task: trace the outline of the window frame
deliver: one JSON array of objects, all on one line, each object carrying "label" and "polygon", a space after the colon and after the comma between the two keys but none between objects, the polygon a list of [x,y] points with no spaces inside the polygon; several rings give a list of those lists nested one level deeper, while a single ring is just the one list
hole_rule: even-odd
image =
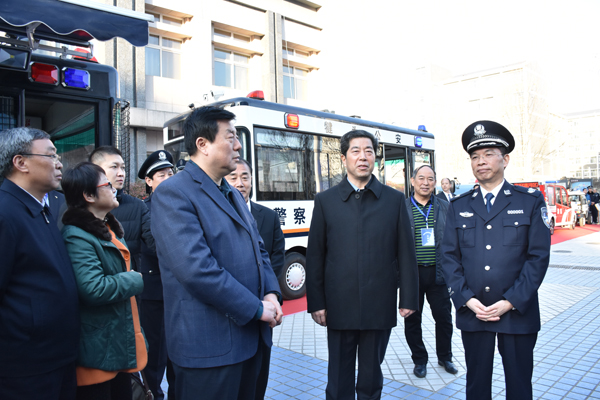
[{"label": "window frame", "polygon": [[[228,49],[217,45],[213,45],[212,63],[213,67],[213,85],[215,86],[239,90],[249,90],[250,84],[249,85],[250,75],[250,66],[252,55],[239,51]],[[220,62],[230,66],[230,74],[229,78],[231,83],[231,86],[217,84],[216,79],[216,62]],[[236,87],[236,67],[246,69],[246,78],[245,87]],[[215,57],[217,51],[227,53],[231,56],[228,60]],[[236,62],[235,57],[236,55],[244,57],[247,57],[247,63]]]},{"label": "window frame", "polygon": [[[148,49],[159,50],[159,75],[152,74],[148,74],[148,57],[146,54],[146,75],[151,76],[155,76],[163,78],[181,80],[182,76],[182,71],[181,71],[183,48],[184,41],[180,39],[166,35],[151,32],[149,35],[149,41],[146,47],[146,51]],[[164,76],[164,64],[163,53],[165,52],[170,53],[179,56],[179,68],[176,75],[172,77],[170,76]],[[162,44],[164,39],[180,43],[180,48],[167,47]],[[158,45],[150,42],[150,37],[154,37],[158,38]]]}]

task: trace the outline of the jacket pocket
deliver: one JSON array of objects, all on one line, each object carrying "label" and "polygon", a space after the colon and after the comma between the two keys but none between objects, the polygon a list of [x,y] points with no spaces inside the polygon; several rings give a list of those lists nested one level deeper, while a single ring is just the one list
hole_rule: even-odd
[{"label": "jacket pocket", "polygon": [[180,305],[180,314],[178,322],[177,340],[180,354],[189,358],[202,358],[219,357],[231,352],[232,347],[230,319],[213,307],[198,302],[194,300],[181,300]]},{"label": "jacket pocket", "polygon": [[475,232],[476,228],[475,219],[470,219],[464,218],[461,220],[456,221],[455,230],[456,228],[459,241],[460,247],[475,247]]},{"label": "jacket pocket", "polygon": [[517,216],[512,216],[503,218],[503,245],[516,245],[518,246],[527,244],[527,240],[530,223],[530,218],[523,216],[519,216],[515,215]]}]

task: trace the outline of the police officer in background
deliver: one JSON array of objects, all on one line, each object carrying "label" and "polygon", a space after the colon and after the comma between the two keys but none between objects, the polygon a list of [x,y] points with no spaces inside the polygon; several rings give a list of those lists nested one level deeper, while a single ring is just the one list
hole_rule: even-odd
[{"label": "police officer in background", "polygon": [[493,364],[496,337],[504,366],[507,400],[532,399],[533,351],[540,326],[538,291],[549,265],[550,235],[544,199],[540,191],[511,185],[504,180],[504,171],[510,160],[509,154],[514,148],[514,138],[505,127],[493,121],[478,121],[467,127],[462,136],[463,147],[470,155],[472,170],[481,187],[452,200],[447,215],[445,232],[442,244],[443,270],[456,310],[456,325],[461,329],[467,368],[466,400],[482,400],[491,399]]},{"label": "police officer in background", "polygon": [[[144,282],[144,289],[140,297],[141,301],[140,312],[140,321],[148,342],[148,362],[144,371],[147,382],[156,400],[161,400],[165,397],[161,387],[160,387],[166,367],[169,386],[168,400],[175,400],[174,390],[175,386],[173,369],[167,355],[164,321],[164,313],[163,290],[158,260],[155,249],[142,244],[140,273],[141,271]],[[160,150],[151,154],[142,165],[138,173],[138,178],[145,180],[147,192],[151,193],[144,201],[148,209],[151,210],[152,194],[161,182],[173,176],[173,157],[168,151]]]}]

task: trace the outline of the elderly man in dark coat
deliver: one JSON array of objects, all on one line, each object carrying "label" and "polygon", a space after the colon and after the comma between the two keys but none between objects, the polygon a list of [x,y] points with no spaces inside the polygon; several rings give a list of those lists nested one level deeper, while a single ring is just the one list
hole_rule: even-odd
[{"label": "elderly man in dark coat", "polygon": [[[342,161],[348,173],[340,184],[316,196],[307,249],[307,296],[308,310],[315,321],[328,329],[329,362],[326,399],[354,399],[355,390],[359,399],[380,399],[383,382],[381,367],[392,328],[397,324],[397,306],[401,316],[406,317],[418,309],[418,270],[404,194],[380,183],[372,174],[378,145],[375,137],[366,131],[357,130],[346,133],[341,139]],[[357,349],[358,353],[358,376],[356,386],[354,380]],[[397,298],[398,284],[400,288],[400,300],[398,305]]]},{"label": "elderly man in dark coat", "polygon": [[32,399],[67,400],[75,399],[76,382],[75,367],[79,337],[79,319],[77,286],[70,260],[53,214],[44,202],[44,196],[59,186],[62,176],[62,165],[48,134],[41,130],[26,128],[16,128],[0,132],[0,174],[6,178],[0,189],[0,252],[2,258],[0,272],[0,400]]}]

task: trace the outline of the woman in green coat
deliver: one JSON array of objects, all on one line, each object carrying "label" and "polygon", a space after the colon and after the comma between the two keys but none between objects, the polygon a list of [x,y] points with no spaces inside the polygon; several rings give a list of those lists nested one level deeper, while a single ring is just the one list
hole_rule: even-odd
[{"label": "woman in green coat", "polygon": [[91,163],[84,162],[65,172],[62,183],[68,208],[63,217],[63,236],[74,270],[79,291],[81,328],[77,373],[77,399],[100,400],[132,399],[130,373],[143,369],[147,360],[146,345],[140,326],[135,296],[143,291],[143,282],[141,274],[130,270],[130,255],[125,244],[122,227],[110,212],[119,205],[115,197],[116,193],[101,167]]}]

